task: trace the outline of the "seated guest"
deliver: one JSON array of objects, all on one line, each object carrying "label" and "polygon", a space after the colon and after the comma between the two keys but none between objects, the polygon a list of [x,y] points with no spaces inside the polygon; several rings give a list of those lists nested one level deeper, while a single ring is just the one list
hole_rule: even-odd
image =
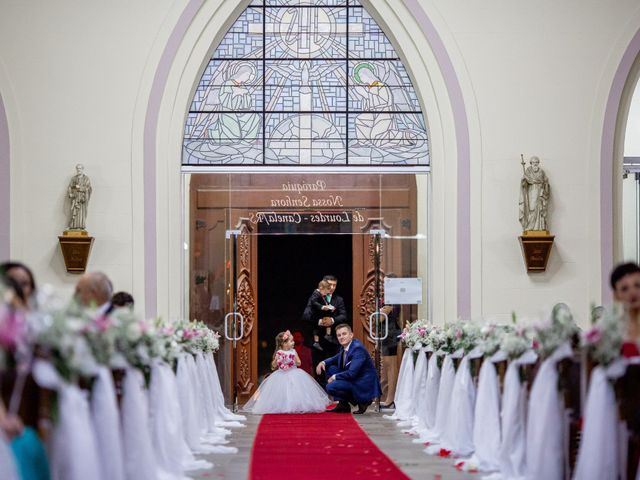
[{"label": "seated guest", "polygon": [[[15,377],[10,387],[12,396],[15,392],[22,401],[18,402],[22,417],[6,410],[2,397],[0,397],[0,430],[3,436],[10,440],[10,445],[18,471],[21,480],[46,480],[50,479],[48,463],[44,447],[34,428],[25,425],[23,418],[33,425],[38,423],[37,404],[25,405],[25,399],[34,400],[37,395],[35,384],[32,379],[28,379],[22,388],[26,390],[16,392],[16,384]],[[36,287],[34,278],[30,269],[23,264],[16,262],[6,262],[0,265],[0,280],[14,293],[11,305],[15,312],[29,310],[35,306],[35,295]],[[8,351],[15,351],[17,338],[12,335],[2,335],[0,346]],[[17,321],[18,315],[10,315],[0,321]],[[11,330],[16,328],[16,324],[12,326],[4,324],[2,328]]]},{"label": "seated guest", "polygon": [[36,287],[34,277],[30,269],[25,265],[19,262],[5,262],[0,265],[0,277],[5,285],[12,289],[15,294],[16,307],[20,307],[29,310],[35,306],[35,299]]},{"label": "seated guest", "polygon": [[134,305],[134,299],[132,295],[126,292],[122,291],[116,293],[112,296],[111,303],[114,308],[118,308],[127,307],[133,311]]},{"label": "seated guest", "polygon": [[75,298],[81,306],[97,308],[104,313],[109,313],[113,308],[111,301],[113,290],[112,284],[108,277],[103,272],[89,272],[82,275],[78,281],[75,291]]},{"label": "seated guest", "polygon": [[355,414],[363,414],[374,399],[380,396],[381,390],[377,373],[369,353],[361,342],[353,337],[352,328],[346,324],[339,324],[335,329],[338,342],[342,346],[337,354],[319,363],[316,369],[318,376],[324,370],[327,377],[326,392],[339,402],[337,407],[331,411],[337,413],[347,413],[351,411],[349,404],[359,405]]},{"label": "seated guest", "polygon": [[610,283],[613,290],[615,300],[623,304],[625,309],[625,317],[626,321],[622,352],[624,356],[629,357],[640,356],[640,266],[635,263],[624,263],[615,267],[610,276]]}]

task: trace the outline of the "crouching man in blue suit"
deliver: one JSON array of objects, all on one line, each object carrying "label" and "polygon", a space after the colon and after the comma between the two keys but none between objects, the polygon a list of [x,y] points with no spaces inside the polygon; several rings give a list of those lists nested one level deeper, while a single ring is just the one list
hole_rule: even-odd
[{"label": "crouching man in blue suit", "polygon": [[341,347],[340,351],[334,356],[319,363],[316,370],[319,376],[324,369],[327,379],[326,392],[339,402],[338,406],[330,411],[337,413],[351,413],[350,404],[358,405],[358,409],[352,413],[363,414],[374,399],[381,395],[381,388],[376,370],[368,352],[361,342],[353,338],[352,328],[347,324],[341,324],[335,327],[337,339]]}]

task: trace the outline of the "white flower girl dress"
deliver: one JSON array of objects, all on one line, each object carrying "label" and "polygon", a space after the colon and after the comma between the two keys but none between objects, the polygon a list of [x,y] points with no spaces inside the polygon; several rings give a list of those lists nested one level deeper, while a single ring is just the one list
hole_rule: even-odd
[{"label": "white flower girl dress", "polygon": [[247,412],[259,414],[274,413],[298,413],[323,412],[330,401],[324,389],[306,372],[296,367],[295,360],[295,350],[278,350],[275,355],[277,369],[265,379],[251,398],[242,409]]}]

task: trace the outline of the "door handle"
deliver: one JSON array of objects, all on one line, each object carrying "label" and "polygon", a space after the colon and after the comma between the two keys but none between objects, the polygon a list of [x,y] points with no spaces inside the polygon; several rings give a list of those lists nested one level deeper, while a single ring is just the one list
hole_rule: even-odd
[{"label": "door handle", "polygon": [[[244,318],[242,314],[238,312],[230,312],[225,315],[224,320],[224,333],[227,340],[236,342],[242,339],[244,335]],[[238,317],[240,318],[240,333],[238,337],[234,336],[230,336],[228,332],[228,322],[230,317],[234,317],[234,322],[236,321],[235,318]]]},{"label": "door handle", "polygon": [[[388,315],[383,312],[376,311],[370,314],[369,319],[369,330],[371,338],[375,341],[380,341],[385,340],[388,336]],[[373,323],[374,317],[379,317],[382,316],[384,320],[385,329],[384,330],[384,336],[380,337],[374,334]]]}]

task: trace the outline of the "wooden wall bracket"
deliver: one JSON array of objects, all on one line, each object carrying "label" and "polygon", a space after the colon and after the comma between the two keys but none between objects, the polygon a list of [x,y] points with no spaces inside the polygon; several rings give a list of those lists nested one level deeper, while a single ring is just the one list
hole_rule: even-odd
[{"label": "wooden wall bracket", "polygon": [[553,244],[555,236],[550,234],[550,232],[545,230],[531,230],[523,232],[519,238],[526,267],[528,273],[535,272],[545,272],[547,264]]},{"label": "wooden wall bracket", "polygon": [[88,232],[84,231],[66,230],[62,236],[58,236],[65,264],[66,269],[68,273],[80,274],[85,272],[93,242],[94,237],[89,236]]}]

